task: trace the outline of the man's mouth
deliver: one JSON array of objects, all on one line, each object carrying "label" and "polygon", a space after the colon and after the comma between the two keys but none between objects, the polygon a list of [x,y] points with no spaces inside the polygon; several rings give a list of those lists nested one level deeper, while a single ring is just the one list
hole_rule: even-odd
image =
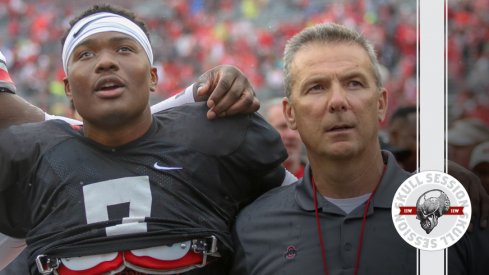
[{"label": "man's mouth", "polygon": [[348,130],[353,128],[352,126],[348,125],[336,125],[332,127],[327,130],[327,132],[338,132]]},{"label": "man's mouth", "polygon": [[97,87],[97,91],[105,91],[117,89],[117,88],[122,87],[122,85],[112,82],[108,82],[102,85],[98,88]]},{"label": "man's mouth", "polygon": [[122,88],[125,87],[123,83],[118,78],[112,77],[110,78],[105,78],[100,80],[96,83],[95,90],[96,94],[100,97],[105,98],[111,98],[116,97],[123,93],[123,92]]}]

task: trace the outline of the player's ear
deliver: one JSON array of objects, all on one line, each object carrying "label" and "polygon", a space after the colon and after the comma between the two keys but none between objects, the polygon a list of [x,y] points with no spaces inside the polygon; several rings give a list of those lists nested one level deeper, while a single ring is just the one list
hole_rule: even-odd
[{"label": "player's ear", "polygon": [[297,130],[297,127],[295,117],[295,112],[293,108],[292,109],[292,104],[288,98],[286,97],[284,97],[282,101],[283,107],[283,113],[286,119],[287,123],[287,124],[290,129]]},{"label": "player's ear", "polygon": [[150,81],[149,85],[150,89],[151,92],[155,92],[157,87],[158,80],[158,76],[157,69],[156,67],[152,67],[150,73]]},{"label": "player's ear", "polygon": [[67,77],[66,76],[63,80],[65,89],[65,95],[69,98],[67,99],[72,100],[72,96],[71,87]]}]

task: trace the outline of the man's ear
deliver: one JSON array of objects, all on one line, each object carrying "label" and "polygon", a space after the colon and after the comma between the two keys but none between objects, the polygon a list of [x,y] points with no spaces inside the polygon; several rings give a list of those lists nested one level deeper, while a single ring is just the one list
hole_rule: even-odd
[{"label": "man's ear", "polygon": [[150,81],[150,86],[149,84],[150,90],[151,92],[155,92],[157,87],[158,80],[158,76],[157,69],[156,67],[152,67],[150,73],[151,74]]},{"label": "man's ear", "polygon": [[294,110],[290,101],[287,97],[284,97],[282,101],[283,109],[283,113],[287,122],[287,124],[290,129],[297,130],[297,127],[295,118],[295,114]]},{"label": "man's ear", "polygon": [[384,88],[382,88],[379,95],[378,102],[378,118],[379,122],[385,121],[383,120],[385,119],[387,112],[388,101],[387,90]]},{"label": "man's ear", "polygon": [[72,96],[71,87],[69,82],[66,76],[63,80],[65,89],[65,94],[69,100],[72,100]]}]

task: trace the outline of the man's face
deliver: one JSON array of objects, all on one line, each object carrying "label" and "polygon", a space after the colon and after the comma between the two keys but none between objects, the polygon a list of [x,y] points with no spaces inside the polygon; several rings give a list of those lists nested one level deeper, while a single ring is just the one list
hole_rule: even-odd
[{"label": "man's face", "polygon": [[157,80],[156,69],[151,67],[144,50],[140,44],[129,36],[118,32],[102,32],[90,36],[83,40],[74,50],[70,57],[68,64],[68,75],[65,81],[65,88],[67,96],[72,99],[77,110],[86,123],[108,126],[118,126],[140,116],[148,108],[149,91],[154,91]]},{"label": "man's face", "polygon": [[288,155],[288,159],[301,159],[302,141],[298,131],[290,129],[287,124],[283,111],[283,107],[280,103],[269,108],[267,114],[267,119],[270,124],[278,131],[285,146],[287,150]]},{"label": "man's face", "polygon": [[365,50],[357,45],[341,43],[330,44],[318,43],[310,43],[297,52],[291,65],[291,73],[293,80],[291,95],[286,105],[286,115],[290,127],[299,131],[303,141],[308,150],[308,155],[312,153],[334,159],[347,159],[371,149],[379,148],[378,141],[378,122],[384,119],[387,101],[385,89],[380,91],[376,85],[371,63]]}]

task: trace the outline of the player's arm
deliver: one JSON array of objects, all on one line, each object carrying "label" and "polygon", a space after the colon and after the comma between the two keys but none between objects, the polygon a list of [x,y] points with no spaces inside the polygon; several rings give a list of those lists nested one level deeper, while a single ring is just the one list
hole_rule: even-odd
[{"label": "player's arm", "polygon": [[[207,104],[209,108],[207,115],[208,119],[213,119],[217,117],[230,116],[241,113],[251,113],[257,111],[260,105],[252,87],[245,75],[237,68],[230,65],[221,65],[213,68],[201,75],[196,82],[179,94],[153,106],[151,111],[155,112],[188,103],[207,100]],[[12,125],[30,122],[38,122],[48,119],[62,119],[70,123],[80,124],[78,121],[71,121],[67,118],[45,114],[41,109],[29,103],[25,100],[15,94],[16,90],[15,85],[10,76],[7,69],[7,61],[0,51],[0,128],[4,128]]]},{"label": "player's arm", "polygon": [[15,95],[16,89],[15,85],[8,72],[6,59],[0,51],[0,129],[11,125],[29,122],[36,122],[44,120],[44,114],[42,110],[29,103],[20,97]]},{"label": "player's arm", "polygon": [[188,103],[203,101],[207,101],[207,105],[209,109],[206,116],[210,119],[244,113],[252,113],[258,110],[260,106],[259,102],[250,83],[246,77],[237,67],[229,65],[220,65],[213,68],[201,75],[197,81],[182,92],[174,96],[152,106],[151,108],[153,113],[166,109]]},{"label": "player's arm", "polygon": [[29,103],[22,98],[14,94],[5,92],[0,92],[0,128],[4,128],[12,125],[30,122],[38,122],[43,121],[45,116],[43,111],[37,107]]},{"label": "player's arm", "polygon": [[[236,67],[225,65],[220,65],[208,71],[201,76],[197,82],[190,86],[181,93],[157,104],[152,106],[152,111],[155,112],[192,102],[208,100],[207,104],[210,108],[207,114],[208,119],[213,119],[217,117],[230,116],[240,113],[251,113],[257,111],[260,106],[252,87],[246,77]],[[80,122],[63,117],[45,114],[41,109],[31,104],[22,98],[12,92],[0,91],[0,128],[8,127],[12,125],[30,122],[38,122],[48,119],[62,119],[70,123],[79,124]]]},{"label": "player's arm", "polygon": [[296,177],[286,170],[282,164],[287,157],[287,153],[279,134],[260,114],[253,114],[248,116],[248,124],[241,135],[244,139],[239,141],[239,148],[233,152],[231,159],[240,165],[245,171],[249,171],[257,190],[263,192],[281,185],[286,185],[296,181]]},{"label": "player's arm", "polygon": [[[1,232],[10,231],[6,228],[12,229],[8,222],[11,218],[8,208],[12,207],[6,199],[7,194],[5,190],[7,190],[11,181],[8,175],[13,169],[9,166],[9,162],[12,156],[0,148],[0,163],[2,164],[0,167],[0,271],[5,267],[19,255],[25,247],[25,240],[11,237]],[[12,145],[7,142],[2,142],[0,146],[5,147],[9,147]],[[2,132],[6,130],[0,130],[0,141],[4,141],[9,139],[3,139],[3,135]]]}]

